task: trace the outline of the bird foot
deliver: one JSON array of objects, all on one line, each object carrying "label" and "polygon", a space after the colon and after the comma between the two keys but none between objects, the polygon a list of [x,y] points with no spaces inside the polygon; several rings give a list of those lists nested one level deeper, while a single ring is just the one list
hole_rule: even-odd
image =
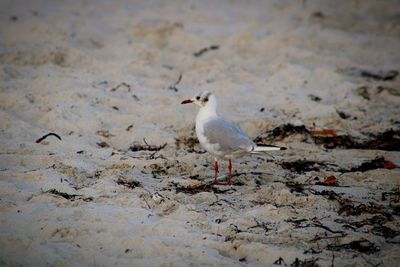
[{"label": "bird foot", "polygon": [[227,185],[231,186],[232,184],[233,183],[228,181],[224,182],[217,181],[212,184],[217,185]]},{"label": "bird foot", "polygon": [[[232,183],[231,179],[227,179],[224,181],[220,181],[216,179],[214,179],[214,183],[212,184],[217,185],[232,185]],[[222,176],[223,178],[227,178],[226,176]]]}]

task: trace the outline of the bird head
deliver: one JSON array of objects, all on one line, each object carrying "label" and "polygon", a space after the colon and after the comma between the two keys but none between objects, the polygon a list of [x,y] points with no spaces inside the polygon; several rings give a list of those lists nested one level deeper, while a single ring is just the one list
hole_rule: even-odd
[{"label": "bird head", "polygon": [[194,96],[193,98],[182,101],[181,104],[186,104],[193,103],[201,107],[208,107],[206,106],[216,107],[216,99],[213,93],[212,93],[208,91],[204,91]]}]

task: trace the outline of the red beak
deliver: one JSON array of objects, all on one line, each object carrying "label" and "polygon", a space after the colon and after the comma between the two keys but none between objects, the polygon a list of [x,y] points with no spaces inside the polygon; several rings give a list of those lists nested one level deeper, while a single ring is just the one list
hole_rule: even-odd
[{"label": "red beak", "polygon": [[193,101],[189,99],[187,100],[185,100],[180,103],[182,104],[186,104],[193,103]]}]

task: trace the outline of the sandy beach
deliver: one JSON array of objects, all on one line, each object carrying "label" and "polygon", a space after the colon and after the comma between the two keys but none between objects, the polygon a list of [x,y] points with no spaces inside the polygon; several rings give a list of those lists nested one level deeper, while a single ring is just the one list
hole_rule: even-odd
[{"label": "sandy beach", "polygon": [[[0,4],[0,266],[396,266],[400,265],[400,1],[260,1],[61,1],[22,1],[2,0]],[[264,156],[246,157],[233,161],[233,186],[213,185],[214,158],[199,145],[194,130],[198,107],[179,104],[205,89],[217,96],[219,114],[239,126],[257,143],[284,146],[289,149]],[[228,173],[227,161],[220,161],[220,180]]]}]

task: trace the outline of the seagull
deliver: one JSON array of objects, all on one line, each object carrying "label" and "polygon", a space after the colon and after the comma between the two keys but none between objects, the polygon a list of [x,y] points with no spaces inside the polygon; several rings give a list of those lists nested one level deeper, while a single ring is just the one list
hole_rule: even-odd
[{"label": "seagull", "polygon": [[[286,148],[269,145],[257,145],[237,126],[221,117],[217,113],[217,101],[215,95],[207,90],[194,96],[193,98],[182,101],[181,104],[186,104],[193,103],[201,107],[200,108],[196,118],[196,135],[202,147],[208,152],[214,156],[215,160],[215,166],[214,164],[215,174],[214,183],[232,185],[232,164],[231,160],[251,154],[258,154],[267,153],[271,151],[286,150]],[[226,159],[230,161],[228,167],[229,173],[227,183],[217,183],[218,171],[218,159]]]}]

